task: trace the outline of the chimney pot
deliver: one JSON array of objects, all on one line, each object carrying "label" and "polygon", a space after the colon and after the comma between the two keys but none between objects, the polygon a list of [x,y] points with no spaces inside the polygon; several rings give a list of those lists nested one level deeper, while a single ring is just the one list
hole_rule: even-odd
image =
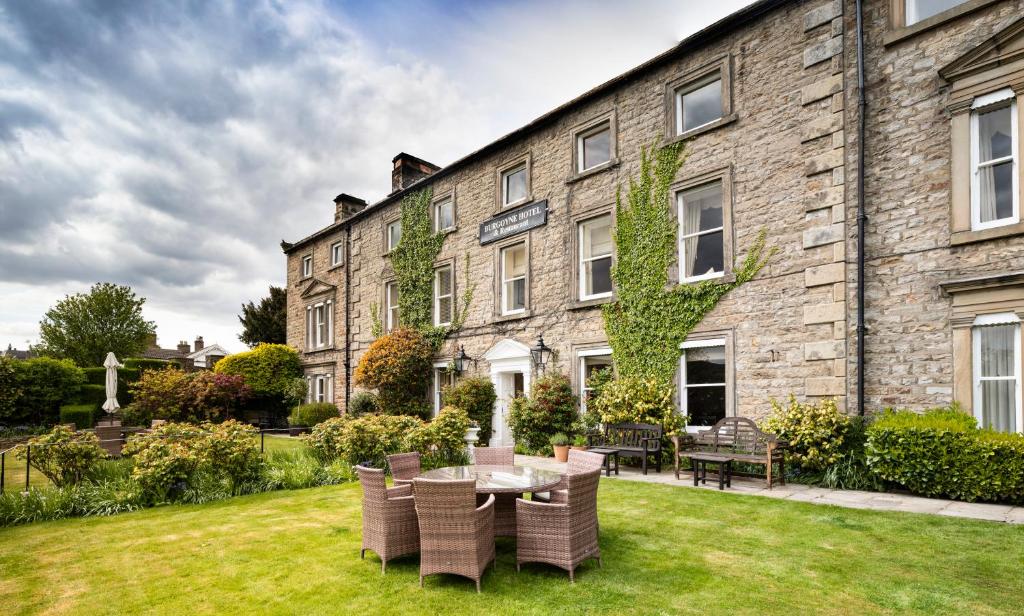
[{"label": "chimney pot", "polygon": [[438,171],[440,167],[405,152],[401,152],[393,158],[392,183],[392,194],[409,187],[413,183]]},{"label": "chimney pot", "polygon": [[204,347],[204,340],[202,336],[195,337],[194,346],[194,351],[201,351]]},{"label": "chimney pot", "polygon": [[190,347],[187,341],[181,340],[177,346],[177,350],[181,353],[186,354],[190,353]]},{"label": "chimney pot", "polygon": [[339,222],[352,216],[365,208],[367,204],[365,200],[343,193],[334,198],[334,202],[336,207],[335,214],[335,222]]}]

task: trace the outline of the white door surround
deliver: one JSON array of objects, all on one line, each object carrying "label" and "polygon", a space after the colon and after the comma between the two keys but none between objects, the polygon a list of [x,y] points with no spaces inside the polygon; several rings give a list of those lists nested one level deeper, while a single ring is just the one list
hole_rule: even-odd
[{"label": "white door surround", "polygon": [[508,405],[514,394],[515,374],[522,374],[522,387],[524,392],[528,392],[530,387],[532,363],[530,348],[526,345],[511,339],[503,339],[490,348],[483,357],[490,365],[491,380],[494,385],[497,398],[492,419],[492,434],[489,446],[509,446],[515,444],[507,422]]}]

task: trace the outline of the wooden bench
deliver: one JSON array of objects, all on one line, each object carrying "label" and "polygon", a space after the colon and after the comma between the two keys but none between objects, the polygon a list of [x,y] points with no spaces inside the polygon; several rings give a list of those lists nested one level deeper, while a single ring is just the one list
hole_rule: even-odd
[{"label": "wooden bench", "polygon": [[[680,461],[689,452],[696,452],[720,454],[729,456],[733,461],[766,466],[766,481],[770,489],[777,480],[780,485],[785,485],[784,471],[784,455],[786,444],[774,435],[762,432],[752,420],[742,417],[726,417],[718,422],[711,428],[699,432],[695,435],[673,436],[675,477],[679,479]],[[773,473],[774,465],[778,463],[778,476]]]},{"label": "wooden bench", "polygon": [[643,475],[647,474],[649,456],[654,456],[656,470],[661,473],[661,449],[662,427],[658,425],[637,423],[606,424],[603,434],[592,435],[588,438],[590,446],[605,447],[617,450],[619,457],[640,458]]}]

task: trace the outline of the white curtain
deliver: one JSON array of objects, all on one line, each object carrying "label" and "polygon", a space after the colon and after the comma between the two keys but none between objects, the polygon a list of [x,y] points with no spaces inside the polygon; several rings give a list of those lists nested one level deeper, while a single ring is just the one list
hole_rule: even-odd
[{"label": "white curtain", "polygon": [[[987,222],[997,218],[994,166],[978,168],[980,222]],[[978,114],[978,164],[983,163],[993,158],[992,141],[994,134],[998,129],[998,121],[1001,109],[993,112],[982,113]]]},{"label": "white curtain", "polygon": [[[683,212],[683,228],[684,234],[696,233],[700,228],[700,218],[702,206],[705,201],[699,192],[700,197],[696,195],[692,198],[688,199],[684,199]],[[684,274],[685,277],[694,276],[698,274],[694,270],[696,262],[697,252],[698,235],[694,235],[685,239],[684,256],[686,260]]]},{"label": "white curtain", "polygon": [[979,327],[976,334],[980,336],[981,390],[983,427],[1009,432],[1017,431],[1016,421],[1017,383],[1015,378],[1017,358],[1015,352],[1015,341],[1019,335],[1019,324],[1004,324]]}]

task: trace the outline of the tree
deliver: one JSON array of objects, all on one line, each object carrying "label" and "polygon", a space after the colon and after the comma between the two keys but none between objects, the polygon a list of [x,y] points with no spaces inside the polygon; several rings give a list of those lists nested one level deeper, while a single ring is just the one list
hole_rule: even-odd
[{"label": "tree", "polygon": [[261,299],[257,306],[252,301],[242,305],[242,313],[238,318],[243,327],[243,331],[239,336],[240,340],[250,347],[254,347],[261,343],[278,344],[286,344],[286,338],[287,291],[283,288],[270,286],[269,291],[270,295]]},{"label": "tree", "polygon": [[377,390],[381,412],[391,415],[414,415],[425,416],[429,414],[429,404],[427,400],[427,393],[430,383],[434,349],[422,333],[410,327],[403,326],[374,341],[360,359],[355,372],[355,382],[358,386]]},{"label": "tree", "polygon": [[80,366],[97,366],[102,364],[108,352],[114,352],[117,357],[122,358],[138,354],[145,349],[147,339],[155,330],[155,324],[142,318],[142,307],[146,300],[137,296],[130,287],[111,283],[99,283],[92,286],[89,293],[67,296],[48,310],[40,324],[41,348],[44,354],[71,360]]}]

